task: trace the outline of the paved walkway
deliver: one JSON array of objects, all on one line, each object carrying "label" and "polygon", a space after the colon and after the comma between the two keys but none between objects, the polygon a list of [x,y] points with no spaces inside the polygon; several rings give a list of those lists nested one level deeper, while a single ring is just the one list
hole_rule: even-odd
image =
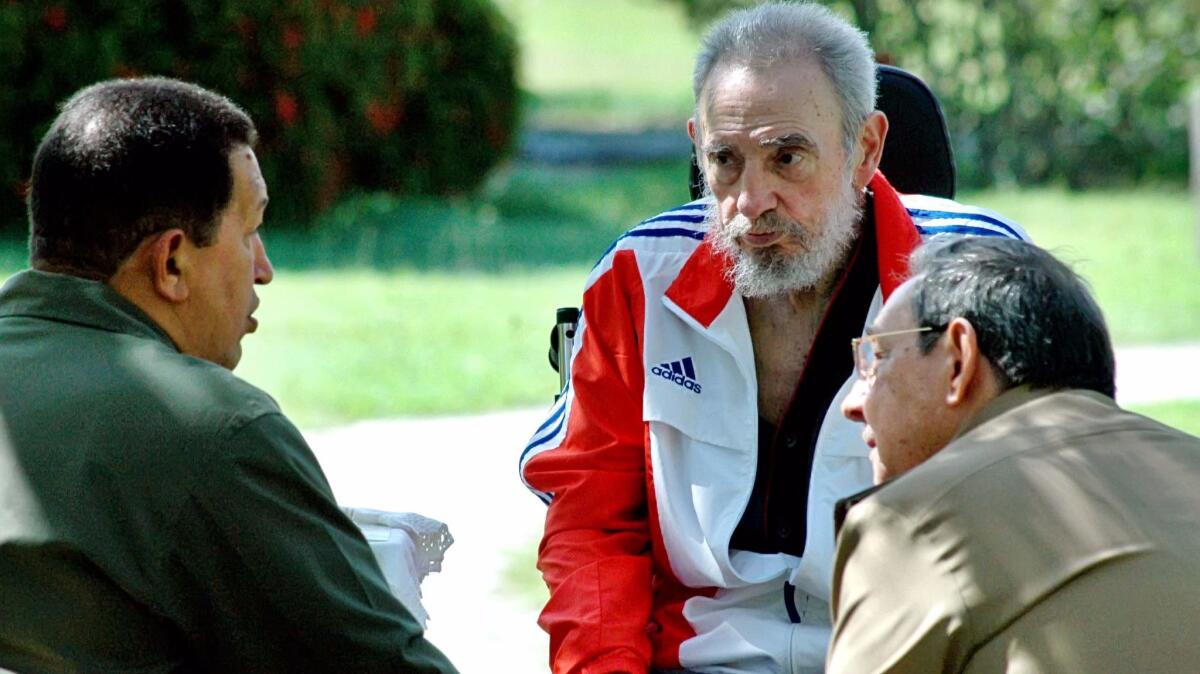
[{"label": "paved walkway", "polygon": [[1186,400],[1200,399],[1200,342],[1173,345],[1128,347],[1117,349],[1117,401],[1124,405],[1149,404],[1175,400]]},{"label": "paved walkway", "polygon": [[546,507],[522,486],[517,474],[517,457],[546,409],[540,408],[480,415],[416,420],[371,421],[340,428],[305,433],[324,468],[340,504],[395,511],[415,511],[447,523],[455,541],[447,553],[442,572],[428,576],[422,585],[424,605],[431,617],[426,635],[450,657],[464,674],[492,672],[547,672],[548,637],[536,625],[537,609],[501,596],[497,590],[502,574],[512,556],[536,547]]},{"label": "paved walkway", "polygon": [[[522,487],[516,472],[517,456],[549,405],[544,407],[471,416],[362,422],[345,427],[306,433],[327,474],[339,500],[345,505],[399,511],[416,511],[447,522],[456,541],[447,554],[442,573],[432,575],[424,581],[424,604],[432,617],[427,634],[466,674],[478,672],[546,672],[547,637],[535,624],[537,610],[499,595],[500,577],[514,555],[530,551],[538,539],[545,507]],[[1200,344],[1129,348],[1118,351],[1118,400],[1125,404],[1142,404],[1174,399],[1200,399],[1200,348]]]}]

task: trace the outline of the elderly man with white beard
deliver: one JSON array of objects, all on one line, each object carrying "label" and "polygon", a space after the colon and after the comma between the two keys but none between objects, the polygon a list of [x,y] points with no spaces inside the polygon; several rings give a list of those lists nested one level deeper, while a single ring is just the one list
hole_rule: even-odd
[{"label": "elderly man with white beard", "polygon": [[875,64],[863,33],[816,4],[769,4],[732,13],[706,34],[694,71],[695,115],[688,123],[710,196],[645,220],[616,241],[587,280],[572,356],[570,381],[520,457],[524,482],[549,505],[537,563],[552,593],[538,623],[550,633],[550,660],[554,673],[671,671],[796,672],[821,670],[828,641],[833,503],[872,484],[871,464],[859,431],[837,412],[855,377],[847,340],[861,334],[887,296],[904,280],[907,256],[924,235],[948,231],[1024,238],[1019,228],[994,214],[939,198],[898,195],[877,170],[889,123],[875,108]]}]

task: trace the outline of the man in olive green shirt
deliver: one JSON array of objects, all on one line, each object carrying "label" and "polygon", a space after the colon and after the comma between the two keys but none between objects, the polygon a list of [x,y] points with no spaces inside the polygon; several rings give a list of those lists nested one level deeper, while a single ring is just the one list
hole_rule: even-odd
[{"label": "man in olive green shirt", "polygon": [[256,285],[268,283],[274,274],[258,233],[268,195],[253,150],[254,124],[234,103],[201,88],[171,80],[105,81],[72,96],[40,145],[33,167],[30,198],[31,269],[15,275],[0,289],[0,401],[9,441],[0,445],[0,668],[23,672],[448,672],[455,670],[391,593],[362,534],[337,508],[326,480],[303,438],[268,395],[232,375],[243,335],[255,329]]}]

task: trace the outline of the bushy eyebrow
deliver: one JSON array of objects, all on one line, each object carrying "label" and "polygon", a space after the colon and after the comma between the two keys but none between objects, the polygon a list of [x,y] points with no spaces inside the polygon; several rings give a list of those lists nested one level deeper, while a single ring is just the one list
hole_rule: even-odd
[{"label": "bushy eyebrow", "polygon": [[724,151],[732,151],[733,147],[725,143],[707,143],[703,145],[702,150],[705,154],[712,154]]},{"label": "bushy eyebrow", "polygon": [[806,135],[798,133],[794,133],[781,136],[766,138],[760,141],[760,146],[765,147],[779,147],[798,148],[815,154],[817,150],[816,144]]}]

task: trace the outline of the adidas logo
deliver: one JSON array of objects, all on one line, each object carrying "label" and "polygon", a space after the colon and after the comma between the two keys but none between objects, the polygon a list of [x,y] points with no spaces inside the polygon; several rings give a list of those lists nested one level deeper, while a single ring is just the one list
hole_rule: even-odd
[{"label": "adidas logo", "polygon": [[681,360],[663,363],[650,369],[652,374],[663,378],[698,394],[701,394],[701,386],[696,379],[696,375],[691,357],[686,357]]}]

